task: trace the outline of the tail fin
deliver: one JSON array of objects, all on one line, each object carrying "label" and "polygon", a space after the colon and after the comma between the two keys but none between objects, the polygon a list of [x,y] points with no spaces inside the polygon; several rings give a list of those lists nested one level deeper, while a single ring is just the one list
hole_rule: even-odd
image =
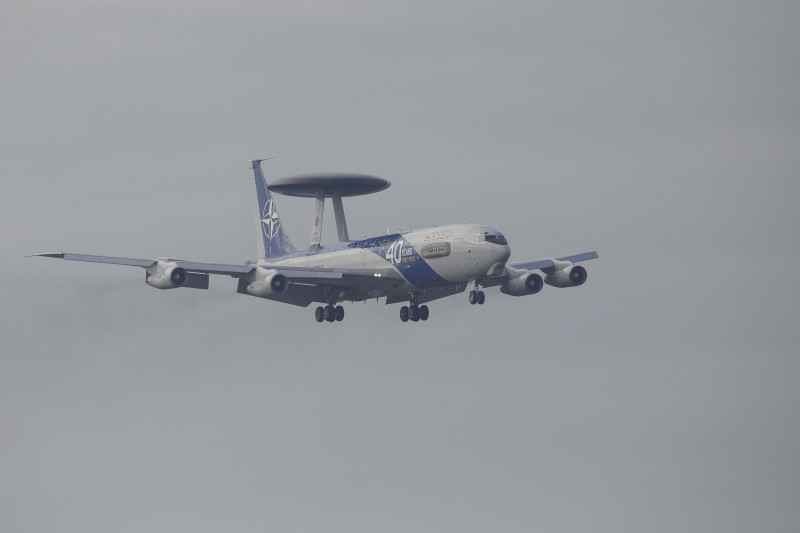
[{"label": "tail fin", "polygon": [[266,259],[285,255],[295,251],[285,232],[271,195],[266,186],[266,182],[261,167],[261,160],[252,160],[250,164],[253,174],[252,178],[255,188],[255,209],[257,236],[257,245],[260,258]]}]

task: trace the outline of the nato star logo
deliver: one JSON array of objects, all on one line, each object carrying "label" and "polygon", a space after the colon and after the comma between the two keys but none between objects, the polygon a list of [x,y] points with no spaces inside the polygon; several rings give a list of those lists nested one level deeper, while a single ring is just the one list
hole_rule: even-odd
[{"label": "nato star logo", "polygon": [[271,241],[278,233],[280,231],[281,223],[276,210],[274,209],[272,198],[265,205],[262,214],[262,222],[264,233]]}]

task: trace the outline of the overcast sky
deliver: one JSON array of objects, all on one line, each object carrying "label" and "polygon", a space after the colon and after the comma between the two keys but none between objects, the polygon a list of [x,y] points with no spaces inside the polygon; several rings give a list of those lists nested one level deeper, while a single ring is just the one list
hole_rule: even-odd
[{"label": "overcast sky", "polygon": [[[274,531],[449,531],[736,532],[800,530],[800,284],[796,270],[800,262],[800,3],[775,1],[555,2],[162,2],[139,1],[4,2],[0,8],[0,236],[4,259],[0,264],[0,530],[9,532]],[[464,294],[432,303],[429,322],[402,324],[395,304],[347,304],[344,323],[316,324],[312,310],[237,295],[235,279],[212,277],[210,291],[158,291],[146,286],[141,269],[23,257],[50,251],[239,262],[256,257],[247,160],[272,156],[263,166],[269,178],[319,171],[352,171],[386,177],[393,187],[376,195],[344,200],[352,238],[403,228],[468,221],[487,224],[507,234],[515,262],[597,249],[585,286],[516,299],[488,289],[486,305],[470,307]],[[281,197],[277,205],[295,246],[308,243],[313,207],[307,200]]]}]

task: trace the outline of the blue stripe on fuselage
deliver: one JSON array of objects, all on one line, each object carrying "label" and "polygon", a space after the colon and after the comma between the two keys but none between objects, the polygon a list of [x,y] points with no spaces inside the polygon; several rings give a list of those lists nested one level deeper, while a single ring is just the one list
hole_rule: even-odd
[{"label": "blue stripe on fuselage", "polygon": [[449,282],[436,273],[405,238],[399,234],[394,234],[376,237],[350,243],[347,247],[367,249],[384,259],[397,268],[402,275],[412,284],[418,287],[428,287],[448,284]]}]

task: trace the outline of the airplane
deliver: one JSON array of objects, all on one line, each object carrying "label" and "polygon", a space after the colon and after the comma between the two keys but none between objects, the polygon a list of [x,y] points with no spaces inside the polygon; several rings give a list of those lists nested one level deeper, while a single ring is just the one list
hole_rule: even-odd
[{"label": "airplane", "polygon": [[[576,263],[600,257],[596,251],[519,263],[507,264],[512,250],[503,234],[487,226],[476,224],[452,224],[383,235],[354,241],[349,239],[342,201],[343,197],[374,193],[389,187],[391,182],[375,176],[340,173],[307,174],[273,180],[268,186],[261,167],[262,158],[250,161],[257,235],[258,259],[240,264],[218,264],[166,258],[140,259],[67,253],[40,253],[32,255],[67,260],[134,266],[145,269],[145,283],[159,289],[189,288],[208,289],[210,274],[230,276],[238,280],[237,293],[304,307],[318,302],[314,315],[317,323],[343,321],[344,309],[339,303],[385,298],[385,304],[405,303],[399,311],[401,322],[427,321],[431,312],[426,303],[463,292],[471,285],[467,300],[474,306],[485,302],[484,288],[499,287],[501,293],[513,296],[537,295],[545,284],[559,288],[582,286],[587,278],[586,269]],[[289,240],[277,211],[272,193],[315,199],[315,208],[310,244],[307,249],[296,249]],[[321,245],[321,232],[325,201],[328,197],[332,200],[339,242]]]}]

